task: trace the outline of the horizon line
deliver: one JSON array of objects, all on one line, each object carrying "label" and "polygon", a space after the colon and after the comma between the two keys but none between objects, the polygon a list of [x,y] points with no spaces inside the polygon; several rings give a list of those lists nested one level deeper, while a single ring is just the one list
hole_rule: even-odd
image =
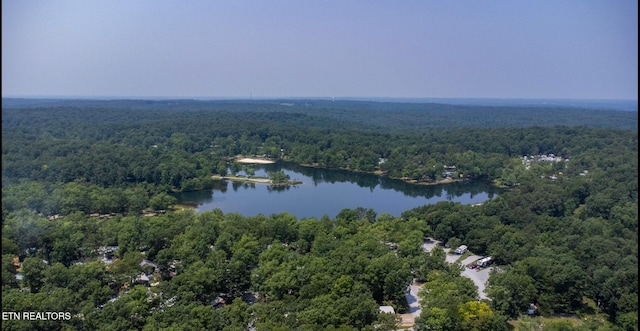
[{"label": "horizon line", "polygon": [[619,101],[638,102],[638,99],[626,98],[579,98],[539,97],[419,97],[369,96],[342,96],[338,97],[330,96],[287,96],[265,97],[217,96],[99,96],[49,95],[29,95],[23,96],[11,95],[7,96],[3,95],[1,99],[51,99],[62,100],[66,99],[89,100],[192,100],[196,101],[217,100],[250,100],[254,101],[259,100],[288,100],[292,99],[305,100],[340,100],[344,101],[353,100],[368,100],[372,101],[387,100],[532,100],[530,101],[539,100],[541,101],[546,100],[569,101],[575,100],[588,101]]}]

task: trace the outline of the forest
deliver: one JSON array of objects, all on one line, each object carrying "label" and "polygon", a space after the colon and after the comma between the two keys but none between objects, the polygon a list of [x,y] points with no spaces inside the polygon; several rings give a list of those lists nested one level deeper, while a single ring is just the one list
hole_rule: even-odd
[{"label": "forest", "polygon": [[[2,330],[397,330],[401,322],[393,315],[380,312],[379,306],[391,306],[399,313],[407,312],[406,288],[415,280],[423,284],[421,315],[416,319],[414,330],[531,330],[535,324],[539,330],[638,330],[638,156],[637,111],[559,107],[472,106],[426,103],[308,100],[58,100],[2,99]],[[407,210],[397,217],[363,208],[342,210],[336,217],[297,219],[288,213],[250,216],[216,210],[201,213],[176,207],[171,193],[212,188],[214,177],[241,169],[233,160],[239,155],[291,162],[306,167],[321,167],[382,176],[419,184],[436,184],[448,164],[456,180],[487,180],[506,191],[479,206],[443,202]],[[420,247],[428,237],[450,244],[465,243],[474,254],[493,257],[496,262],[485,289],[489,299],[479,299],[475,284],[460,274],[466,266],[446,263],[442,246],[428,253]],[[65,312],[65,318],[5,319],[5,312]],[[535,317],[525,316],[531,302],[539,307]],[[556,162],[539,161],[552,153]]]}]

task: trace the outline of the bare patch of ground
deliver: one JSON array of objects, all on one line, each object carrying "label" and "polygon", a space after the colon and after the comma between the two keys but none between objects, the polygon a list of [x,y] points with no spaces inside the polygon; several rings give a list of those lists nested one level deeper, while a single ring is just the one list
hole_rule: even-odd
[{"label": "bare patch of ground", "polygon": [[275,161],[266,159],[248,158],[239,158],[241,159],[237,159],[235,162],[241,163],[254,164],[270,164],[275,163]]}]

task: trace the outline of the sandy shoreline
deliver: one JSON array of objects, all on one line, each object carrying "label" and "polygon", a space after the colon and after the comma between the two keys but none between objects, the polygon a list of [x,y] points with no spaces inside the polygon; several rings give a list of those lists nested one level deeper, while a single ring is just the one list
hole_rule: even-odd
[{"label": "sandy shoreline", "polygon": [[275,161],[262,159],[248,158],[240,158],[242,159],[238,159],[234,162],[243,163],[262,164],[271,164],[275,163]]}]

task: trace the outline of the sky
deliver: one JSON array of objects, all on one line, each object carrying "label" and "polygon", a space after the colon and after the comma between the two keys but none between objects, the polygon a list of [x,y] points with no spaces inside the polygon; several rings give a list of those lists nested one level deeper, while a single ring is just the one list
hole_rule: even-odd
[{"label": "sky", "polygon": [[454,98],[638,99],[638,0],[539,0],[534,1],[466,0],[449,1],[429,0],[326,0],[322,1],[286,0],[239,1],[99,0],[2,0],[2,97],[225,98],[333,97]]}]

